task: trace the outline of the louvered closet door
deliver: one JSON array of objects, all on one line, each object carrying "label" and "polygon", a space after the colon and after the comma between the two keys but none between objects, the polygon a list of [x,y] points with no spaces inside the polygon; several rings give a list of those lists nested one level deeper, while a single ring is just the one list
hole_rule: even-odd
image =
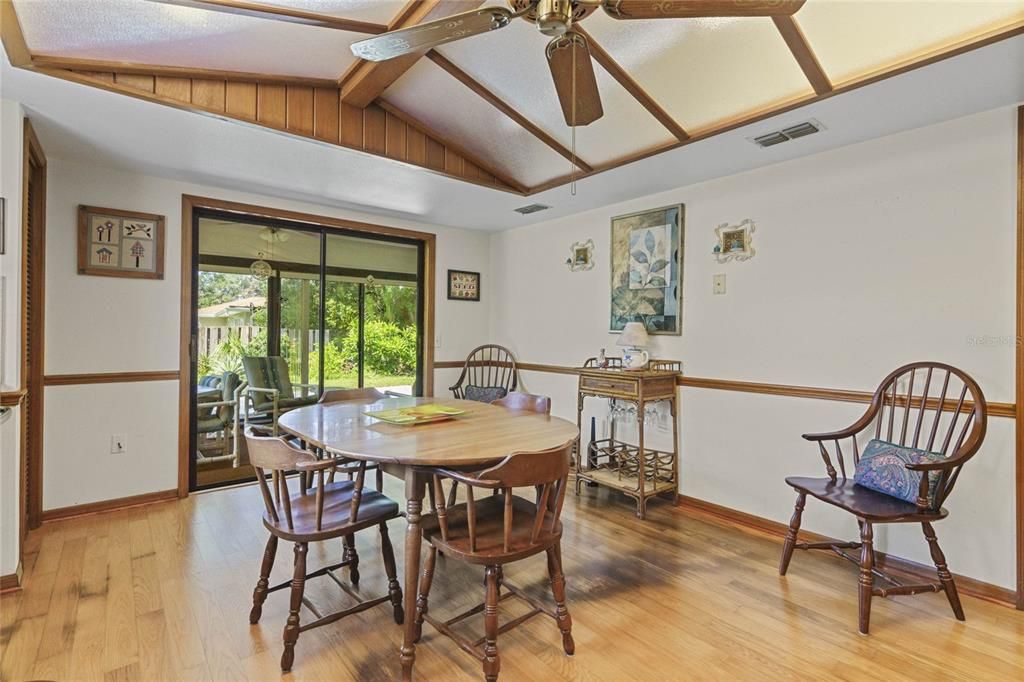
[{"label": "louvered closet door", "polygon": [[25,198],[26,224],[27,232],[25,236],[24,308],[26,315],[23,339],[23,381],[27,391],[23,406],[23,481],[22,502],[26,520],[25,527],[30,530],[39,526],[41,512],[40,487],[41,457],[42,358],[41,354],[43,326],[42,286],[43,270],[43,235],[42,206],[45,190],[45,168],[30,161],[28,168],[27,188]]}]

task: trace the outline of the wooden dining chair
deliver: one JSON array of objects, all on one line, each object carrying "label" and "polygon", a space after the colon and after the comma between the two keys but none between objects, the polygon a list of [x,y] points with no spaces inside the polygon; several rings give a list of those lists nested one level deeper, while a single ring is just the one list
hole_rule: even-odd
[{"label": "wooden dining chair", "polygon": [[495,344],[486,344],[473,349],[467,357],[457,381],[450,388],[455,399],[464,399],[490,403],[516,390],[518,383],[518,372],[516,360],[509,349]]},{"label": "wooden dining chair", "polygon": [[[416,642],[421,638],[423,621],[428,622],[481,662],[486,681],[496,681],[501,668],[496,637],[542,612],[554,618],[561,633],[564,652],[572,656],[575,647],[571,632],[572,622],[566,604],[560,542],[562,534],[561,513],[565,497],[572,444],[557,449],[511,455],[492,467],[476,473],[463,473],[440,468],[424,468],[419,471],[430,477],[428,489],[431,511],[423,520],[423,535],[429,546],[419,585],[415,618]],[[450,559],[485,566],[485,602],[443,622],[429,615],[428,602],[439,550]],[[554,610],[537,602],[503,580],[503,565],[536,555],[546,552],[549,577],[555,603]],[[452,625],[483,611],[486,632],[480,639],[470,640],[453,631]],[[499,626],[499,602],[513,596],[522,599],[532,607],[529,611]],[[467,501],[454,507],[446,504],[443,486],[445,481],[461,482],[466,486]],[[536,490],[536,502],[513,495],[513,488],[530,486]],[[498,491],[477,501],[475,490]],[[503,586],[508,593],[500,594]]]},{"label": "wooden dining chair", "polygon": [[[254,436],[247,431],[246,438],[251,462],[255,469],[265,508],[263,523],[270,534],[264,554],[250,614],[250,624],[258,623],[267,594],[291,586],[290,612],[283,632],[284,650],[281,660],[282,671],[288,672],[293,665],[295,645],[300,633],[366,610],[387,601],[391,601],[395,623],[401,624],[404,619],[401,588],[397,579],[395,560],[386,522],[399,516],[398,504],[377,491],[364,489],[365,462],[359,464],[353,481],[327,482],[325,473],[337,465],[330,459],[319,460],[308,452],[297,449],[280,438]],[[389,585],[387,595],[365,600],[339,578],[334,571],[350,563],[349,559],[307,573],[306,560],[308,543],[355,536],[356,532],[374,526],[379,527],[383,562]],[[325,615],[303,594],[306,579],[328,575],[347,594],[358,601],[353,607]],[[294,543],[294,574],[292,580],[269,587],[269,578],[275,558],[279,538]],[[292,471],[316,476],[315,489],[311,495],[303,484],[296,485],[297,493],[292,493],[287,474]],[[300,625],[300,609],[304,604],[316,618],[312,622]]]},{"label": "wooden dining chair", "polygon": [[376,388],[370,387],[364,388],[327,388],[321,394],[318,402],[321,404],[326,404],[355,401],[372,402],[386,398],[385,394]]},{"label": "wooden dining chair", "polygon": [[[805,440],[817,443],[828,478],[789,477],[785,480],[797,493],[796,505],[784,543],[779,568],[780,575],[786,574],[794,549],[828,549],[859,565],[859,632],[868,634],[872,597],[944,591],[957,620],[965,619],[955,583],[931,524],[949,515],[942,505],[951,493],[964,464],[977,453],[985,437],[987,425],[987,405],[981,389],[971,377],[957,368],[937,362],[916,362],[896,369],[883,380],[864,415],[848,428],[833,432],[802,435]],[[873,525],[883,523],[920,523],[937,571],[939,583],[905,584],[877,569],[873,545]],[[807,495],[854,514],[860,527],[860,542],[801,542],[797,540]],[[913,503],[856,483],[845,461],[843,442],[855,468],[862,460],[858,437],[871,436],[870,446],[887,448],[884,474],[887,481],[900,483],[917,496]],[[860,549],[860,561],[845,550]],[[885,587],[874,587],[876,577],[890,585]]]},{"label": "wooden dining chair", "polygon": [[538,395],[514,391],[509,393],[504,397],[493,401],[491,404],[501,406],[511,410],[530,411],[545,414],[550,414],[551,408],[551,400],[548,396]]}]

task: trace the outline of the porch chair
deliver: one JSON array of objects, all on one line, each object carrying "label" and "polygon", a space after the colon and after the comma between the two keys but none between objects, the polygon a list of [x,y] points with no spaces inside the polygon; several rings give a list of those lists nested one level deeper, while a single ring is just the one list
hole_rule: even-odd
[{"label": "porch chair", "polygon": [[230,445],[233,440],[233,427],[236,416],[237,401],[236,390],[240,383],[240,377],[233,372],[225,372],[221,375],[206,375],[197,382],[199,386],[210,389],[216,389],[219,393],[219,399],[211,401],[203,400],[197,402],[196,435],[215,434],[219,432],[221,435],[220,448],[221,455],[208,457],[201,453],[197,463],[210,463],[234,460],[234,465],[238,467],[237,450],[235,454],[230,454]]},{"label": "porch chair", "polygon": [[[264,357],[243,357],[242,361],[247,383],[242,388],[242,394],[246,397],[243,412],[245,423],[245,429],[249,429],[249,423],[252,413],[261,414],[271,418],[271,435],[278,435],[277,425],[280,414],[291,409],[316,403],[318,399],[316,395],[305,395],[309,388],[317,389],[317,384],[292,384],[287,363],[281,356],[266,356]],[[302,389],[303,396],[295,395],[295,388]]]},{"label": "porch chair", "polygon": [[[430,477],[428,488],[431,511],[423,520],[423,534],[428,546],[428,553],[420,579],[415,613],[416,641],[420,640],[424,620],[455,641],[459,647],[481,661],[485,678],[490,682],[497,680],[500,666],[496,637],[542,612],[554,618],[562,635],[562,645],[567,656],[574,653],[571,618],[566,606],[565,583],[562,568],[560,541],[563,532],[560,518],[566,491],[571,445],[550,450],[511,455],[492,467],[476,473],[457,472],[441,468],[425,468],[420,470]],[[429,615],[428,603],[439,550],[450,560],[457,560],[485,567],[485,602],[444,622]],[[536,602],[503,580],[503,565],[536,555],[546,552],[548,573],[555,603],[555,610]],[[451,625],[483,611],[486,634],[479,639],[470,640],[454,632]],[[532,610],[499,626],[498,619],[499,602],[514,595],[528,603]],[[446,504],[443,486],[445,480],[466,484],[467,502],[454,506]],[[536,489],[536,503],[514,495],[513,488],[530,486]],[[495,492],[477,501],[474,492],[477,488]],[[503,585],[508,593],[501,594]]]},{"label": "porch chair", "polygon": [[518,372],[516,360],[507,348],[494,344],[486,344],[473,349],[467,357],[458,380],[449,388],[456,399],[464,399],[490,403],[505,396],[510,392],[515,391],[518,385]]},{"label": "porch chair", "polygon": [[[952,575],[937,541],[932,523],[943,519],[949,514],[942,504],[949,496],[964,464],[978,451],[985,437],[987,425],[987,405],[980,387],[970,376],[955,367],[935,362],[917,362],[895,369],[878,387],[865,414],[850,427],[834,432],[802,435],[807,440],[817,444],[829,478],[788,477],[785,482],[797,492],[795,508],[785,540],[779,566],[780,576],[786,574],[794,549],[829,549],[859,566],[859,632],[868,634],[872,597],[944,591],[957,620],[966,619]],[[872,526],[884,523],[920,523],[937,571],[939,583],[905,584],[876,568]],[[860,542],[801,542],[797,539],[807,495],[854,514],[860,527]],[[846,440],[856,472],[848,472],[841,441]],[[861,454],[857,438],[866,434],[873,438]],[[845,550],[860,549],[859,561]],[[889,584],[884,587],[875,587],[875,577]],[[838,475],[833,462],[833,454],[840,469]]]},{"label": "porch chair", "polygon": [[[310,453],[294,448],[281,438],[259,437],[245,432],[248,449],[265,505],[263,523],[270,534],[264,553],[258,582],[253,594],[250,624],[258,623],[268,593],[291,587],[290,612],[283,632],[284,650],[281,660],[282,672],[290,671],[294,660],[294,649],[300,633],[330,623],[388,601],[392,604],[394,621],[400,625],[404,619],[401,588],[398,582],[394,554],[388,533],[387,521],[399,517],[398,504],[379,492],[363,488],[366,462],[359,462],[354,481],[326,482],[325,472],[338,465],[331,459],[319,460]],[[309,543],[353,536],[357,532],[373,526],[379,527],[383,562],[389,585],[387,595],[365,600],[334,573],[338,568],[352,564],[351,560],[343,557],[342,561],[307,573],[306,558]],[[327,574],[347,594],[358,602],[354,606],[325,616],[304,595],[305,580]],[[294,542],[294,578],[270,587],[269,582],[279,539]],[[298,495],[293,495],[286,475],[294,470],[303,475],[316,475],[315,494],[309,494],[304,485],[298,485]],[[316,618],[311,623],[301,624],[299,613],[304,604]]]}]

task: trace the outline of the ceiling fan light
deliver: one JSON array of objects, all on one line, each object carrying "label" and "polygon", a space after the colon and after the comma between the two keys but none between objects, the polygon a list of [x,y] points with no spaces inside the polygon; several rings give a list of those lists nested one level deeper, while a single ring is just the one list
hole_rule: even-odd
[{"label": "ceiling fan light", "polygon": [[536,9],[536,26],[542,34],[554,37],[562,36],[567,32],[572,20],[572,3],[568,0],[540,0]]}]

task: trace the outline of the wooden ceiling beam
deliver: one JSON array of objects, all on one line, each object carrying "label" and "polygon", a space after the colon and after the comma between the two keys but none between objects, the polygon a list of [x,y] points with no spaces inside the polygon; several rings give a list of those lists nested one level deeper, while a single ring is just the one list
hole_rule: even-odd
[{"label": "wooden ceiling beam", "polygon": [[827,94],[833,90],[833,85],[821,65],[798,24],[792,16],[773,16],[772,20],[815,92],[819,95]]},{"label": "wooden ceiling beam", "polygon": [[280,6],[240,0],[148,0],[156,3],[188,7],[236,15],[253,17],[311,26],[377,35],[388,30],[386,25]]},{"label": "wooden ceiling beam", "polygon": [[456,153],[490,174],[520,194],[526,194],[527,187],[513,178],[505,172],[495,168],[492,164],[482,160],[474,153],[404,111],[384,100],[378,99],[375,103],[387,112],[409,125],[434,138]]},{"label": "wooden ceiling beam", "polygon": [[[342,102],[362,109],[379,98],[389,86],[400,78],[422,57],[424,53],[416,53],[380,62],[359,61],[347,71],[340,81]],[[396,30],[439,19],[474,9],[482,4],[482,0],[411,0],[388,26],[388,30]]]},{"label": "wooden ceiling beam", "polygon": [[657,120],[681,142],[688,140],[689,135],[675,119],[666,111],[628,74],[594,38],[581,27],[577,25],[573,29],[584,36],[588,43],[592,57]]},{"label": "wooden ceiling beam", "polygon": [[448,59],[433,49],[425,56],[479,96],[533,135],[543,143],[585,172],[591,172],[593,168],[528,119]]},{"label": "wooden ceiling beam", "polygon": [[31,65],[38,68],[104,72],[185,78],[222,80],[242,82],[275,83],[314,87],[325,87],[336,88],[337,84],[333,79],[246,72],[188,67],[144,64],[138,63],[87,59],[38,54],[31,57]]},{"label": "wooden ceiling beam", "polygon": [[12,66],[19,67],[28,67],[31,62],[31,54],[27,46],[21,26],[14,8],[12,0],[0,0],[0,37]]}]

